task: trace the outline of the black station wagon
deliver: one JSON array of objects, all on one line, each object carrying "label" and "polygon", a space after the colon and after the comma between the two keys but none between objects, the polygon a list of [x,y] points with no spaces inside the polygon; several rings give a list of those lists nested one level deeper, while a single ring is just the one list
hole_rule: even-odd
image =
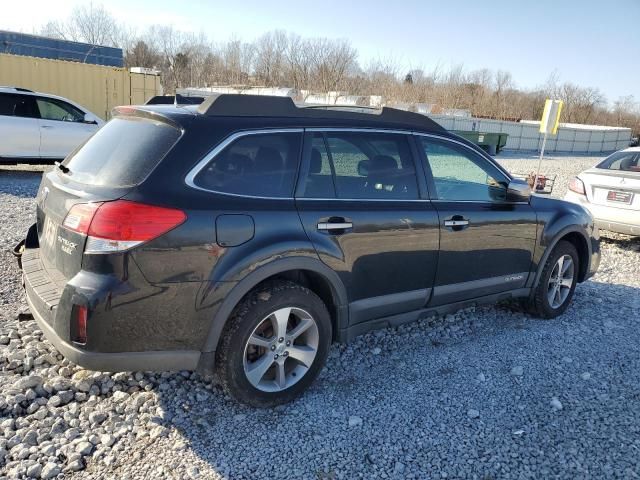
[{"label": "black station wagon", "polygon": [[362,333],[477,304],[518,297],[537,317],[555,318],[569,306],[576,284],[593,275],[599,263],[598,233],[589,214],[580,206],[531,194],[527,184],[514,178],[478,147],[446,131],[426,116],[387,108],[371,111],[357,108],[299,107],[289,98],[219,94],[198,105],[153,105],[117,108],[109,122],[61,164],[44,174],[37,198],[36,220],[19,249],[29,307],[45,334],[64,356],[83,367],[104,371],[133,370],[197,370],[204,373],[217,372],[224,388],[240,401],[260,407],[289,401],[309,386],[323,366],[332,341],[347,341]]}]

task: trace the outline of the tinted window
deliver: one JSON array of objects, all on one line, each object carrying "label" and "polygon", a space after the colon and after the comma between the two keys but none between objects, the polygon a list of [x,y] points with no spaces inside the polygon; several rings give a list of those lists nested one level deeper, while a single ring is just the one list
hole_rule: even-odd
[{"label": "tinted window", "polygon": [[596,167],[600,169],[617,170],[621,171],[640,172],[640,151],[629,151],[627,152],[617,152],[608,157]]},{"label": "tinted window", "polygon": [[240,137],[221,152],[196,176],[194,181],[197,186],[213,191],[243,195],[285,198],[292,196],[299,155],[301,134],[296,132],[286,133],[253,134]]},{"label": "tinted window", "polygon": [[78,122],[84,122],[84,113],[77,108],[65,102],[54,99],[40,98],[39,96],[36,101],[42,119],[61,121]]},{"label": "tinted window", "polygon": [[506,187],[508,180],[498,169],[485,159],[466,148],[449,142],[445,142],[433,139],[422,138],[421,141],[429,167],[432,173],[438,199],[454,201],[458,200],[473,201],[503,201],[506,197]]},{"label": "tinted window", "polygon": [[32,96],[26,95],[19,95],[0,93],[0,115],[24,117],[32,118],[37,116],[35,110],[35,103]]},{"label": "tinted window", "polygon": [[143,181],[177,141],[181,134],[179,130],[165,123],[134,117],[115,117],[95,133],[86,143],[73,153],[63,162],[70,170],[69,175],[76,181],[83,183],[97,185],[122,186],[135,185]]},{"label": "tinted window", "polygon": [[[328,132],[323,140],[323,134],[315,134],[311,151],[310,171],[306,181],[304,197],[359,199],[418,199],[417,179],[409,145],[405,135],[380,133]],[[329,182],[331,174],[334,182]]]}]

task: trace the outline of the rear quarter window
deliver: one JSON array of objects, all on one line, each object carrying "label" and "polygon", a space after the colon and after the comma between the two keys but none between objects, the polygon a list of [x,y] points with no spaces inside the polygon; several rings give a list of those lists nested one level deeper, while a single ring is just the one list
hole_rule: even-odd
[{"label": "rear quarter window", "polygon": [[83,145],[69,156],[63,163],[69,170],[68,175],[75,181],[86,184],[120,187],[137,185],[144,180],[178,141],[182,133],[178,128],[163,122],[132,116],[114,117],[99,130]]},{"label": "rear quarter window", "polygon": [[595,168],[602,169],[633,172],[640,172],[640,151],[624,151],[620,152],[617,152],[608,157],[602,162]]}]

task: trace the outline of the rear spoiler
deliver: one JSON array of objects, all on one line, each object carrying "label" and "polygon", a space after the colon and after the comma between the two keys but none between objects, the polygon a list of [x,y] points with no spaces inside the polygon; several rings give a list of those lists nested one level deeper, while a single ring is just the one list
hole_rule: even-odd
[{"label": "rear spoiler", "polygon": [[141,106],[125,105],[127,106],[122,106],[114,107],[111,112],[111,117],[121,116],[127,116],[144,118],[155,121],[164,123],[180,130],[183,128],[180,124],[170,117],[164,115],[160,112],[152,110],[148,110]]}]

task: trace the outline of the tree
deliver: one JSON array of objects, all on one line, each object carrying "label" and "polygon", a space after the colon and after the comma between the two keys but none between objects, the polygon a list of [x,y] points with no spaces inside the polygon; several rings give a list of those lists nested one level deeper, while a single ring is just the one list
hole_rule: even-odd
[{"label": "tree", "polygon": [[128,67],[134,67],[155,68],[160,67],[161,61],[161,56],[158,51],[153,48],[143,40],[138,40],[132,48],[125,53],[125,65]]},{"label": "tree", "polygon": [[41,29],[40,34],[45,36],[87,43],[94,45],[117,46],[121,46],[120,29],[115,19],[102,5],[96,6],[92,3],[75,7],[69,17],[63,21],[50,21]]}]

